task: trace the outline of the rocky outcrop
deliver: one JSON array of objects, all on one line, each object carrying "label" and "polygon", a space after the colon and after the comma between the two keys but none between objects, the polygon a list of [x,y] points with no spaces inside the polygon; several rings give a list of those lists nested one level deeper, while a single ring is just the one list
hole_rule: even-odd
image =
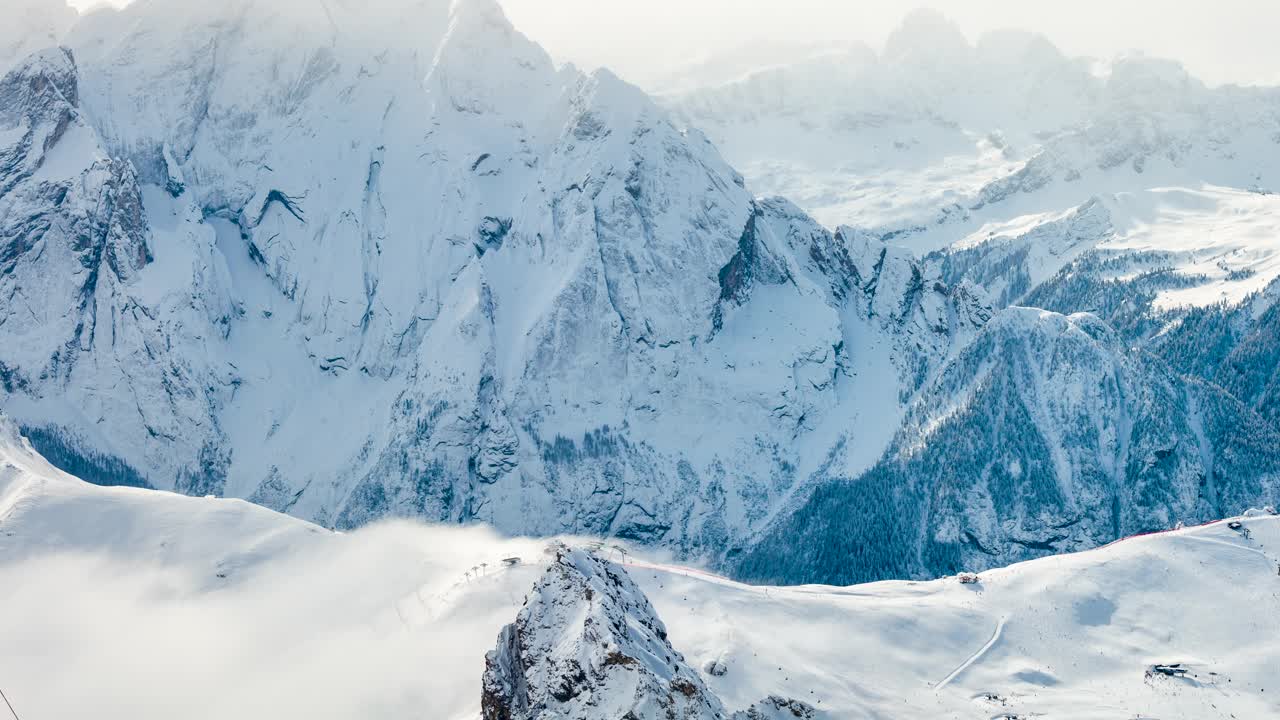
[{"label": "rocky outcrop", "polygon": [[501,630],[496,649],[486,655],[482,705],[484,720],[619,720],[623,719],[722,720],[728,716],[719,700],[672,646],[664,626],[645,596],[622,568],[581,550],[559,546],[553,564],[531,590],[515,623]]},{"label": "rocky outcrop", "polygon": [[925,264],[937,263],[945,280],[949,283],[969,282],[984,288],[997,308],[1023,304],[1026,298],[1072,262],[1115,234],[1110,210],[1102,200],[1095,198],[1083,205],[1022,233],[1009,235],[997,235],[973,244],[955,246],[930,254]]},{"label": "rocky outcrop", "polygon": [[730,714],[703,679],[672,646],[665,627],[646,597],[623,568],[583,550],[557,544],[553,562],[531,590],[515,622],[501,630],[495,649],[486,654],[482,688],[482,713],[485,720],[810,720],[826,716],[802,702],[772,694],[748,709]]}]

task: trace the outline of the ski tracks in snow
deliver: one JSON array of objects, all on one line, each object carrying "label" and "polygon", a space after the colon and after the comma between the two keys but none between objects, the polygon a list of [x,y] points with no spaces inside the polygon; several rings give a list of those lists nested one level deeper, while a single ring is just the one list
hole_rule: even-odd
[{"label": "ski tracks in snow", "polygon": [[958,666],[948,675],[934,686],[935,691],[940,691],[986,655],[998,642],[1003,632],[1007,620],[1002,617],[998,621],[992,635],[985,645],[973,654]]},{"label": "ski tracks in snow", "polygon": [[1188,534],[1180,537],[1180,539],[1190,540],[1198,542],[1218,545],[1256,554],[1268,559],[1270,559],[1268,555],[1262,550],[1244,545],[1213,538],[1204,537]]}]

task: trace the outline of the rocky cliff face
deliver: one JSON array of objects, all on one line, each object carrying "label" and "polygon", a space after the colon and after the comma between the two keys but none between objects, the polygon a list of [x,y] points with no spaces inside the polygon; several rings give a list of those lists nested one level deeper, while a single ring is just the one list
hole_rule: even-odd
[{"label": "rocky cliff face", "polygon": [[[195,258],[191,268],[167,262],[157,267],[154,243],[169,234],[156,232],[144,204],[144,190],[130,161],[113,159],[82,112],[78,70],[70,51],[59,49],[38,52],[0,81],[0,132],[6,141],[0,152],[0,294],[6,299],[0,329],[4,349],[0,372],[7,407],[26,425],[51,429],[45,436],[50,442],[80,444],[104,459],[114,454],[106,438],[139,449],[134,462],[168,476],[169,486],[200,485],[202,449],[221,435],[212,408],[220,383],[200,351],[202,342],[213,339],[226,305],[208,272],[195,267],[209,257]],[[111,472],[99,461],[95,479],[109,481]],[[196,253],[200,248],[165,248],[163,254]]]}]

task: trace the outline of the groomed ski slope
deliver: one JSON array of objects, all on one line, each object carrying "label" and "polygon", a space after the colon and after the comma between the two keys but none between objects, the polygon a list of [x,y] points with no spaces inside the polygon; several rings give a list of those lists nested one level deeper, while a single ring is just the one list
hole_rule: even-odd
[{"label": "groomed ski slope", "polygon": [[[483,656],[518,609],[545,562],[546,541],[502,538],[486,530],[390,522],[343,536],[236,500],[186,498],[161,492],[91,487],[54,469],[29,450],[6,423],[0,432],[0,684],[23,718],[429,718],[471,720],[478,717]],[[806,701],[836,718],[1147,718],[1151,720],[1280,717],[1280,645],[1275,639],[1280,607],[1280,517],[1243,518],[1251,539],[1224,523],[1132,539],[1088,553],[1045,559],[984,573],[976,586],[952,578],[929,582],[887,582],[864,586],[769,588],[742,585],[699,570],[626,555],[606,544],[600,552],[625,562],[667,625],[673,643],[696,668],[720,658],[729,671],[707,682],[730,708],[742,708],[770,692]],[[1184,663],[1187,677],[1146,676],[1152,664]]]}]

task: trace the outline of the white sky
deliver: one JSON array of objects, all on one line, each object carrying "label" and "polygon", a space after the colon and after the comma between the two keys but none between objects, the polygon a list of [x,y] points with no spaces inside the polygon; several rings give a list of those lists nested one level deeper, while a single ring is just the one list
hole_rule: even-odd
[{"label": "white sky", "polygon": [[[558,59],[572,61],[588,69],[604,64],[636,83],[658,91],[661,80],[678,67],[714,53],[770,46],[775,52],[760,54],[766,62],[777,57],[777,47],[842,45],[860,41],[877,48],[908,11],[923,4],[952,17],[972,39],[987,30],[1013,28],[1043,32],[1068,54],[1108,58],[1132,50],[1180,60],[1202,79],[1214,84],[1227,82],[1280,84],[1280,0],[500,0],[517,27],[545,46]],[[101,0],[70,0],[72,5],[95,5]],[[107,0],[121,5],[128,0]]]}]

